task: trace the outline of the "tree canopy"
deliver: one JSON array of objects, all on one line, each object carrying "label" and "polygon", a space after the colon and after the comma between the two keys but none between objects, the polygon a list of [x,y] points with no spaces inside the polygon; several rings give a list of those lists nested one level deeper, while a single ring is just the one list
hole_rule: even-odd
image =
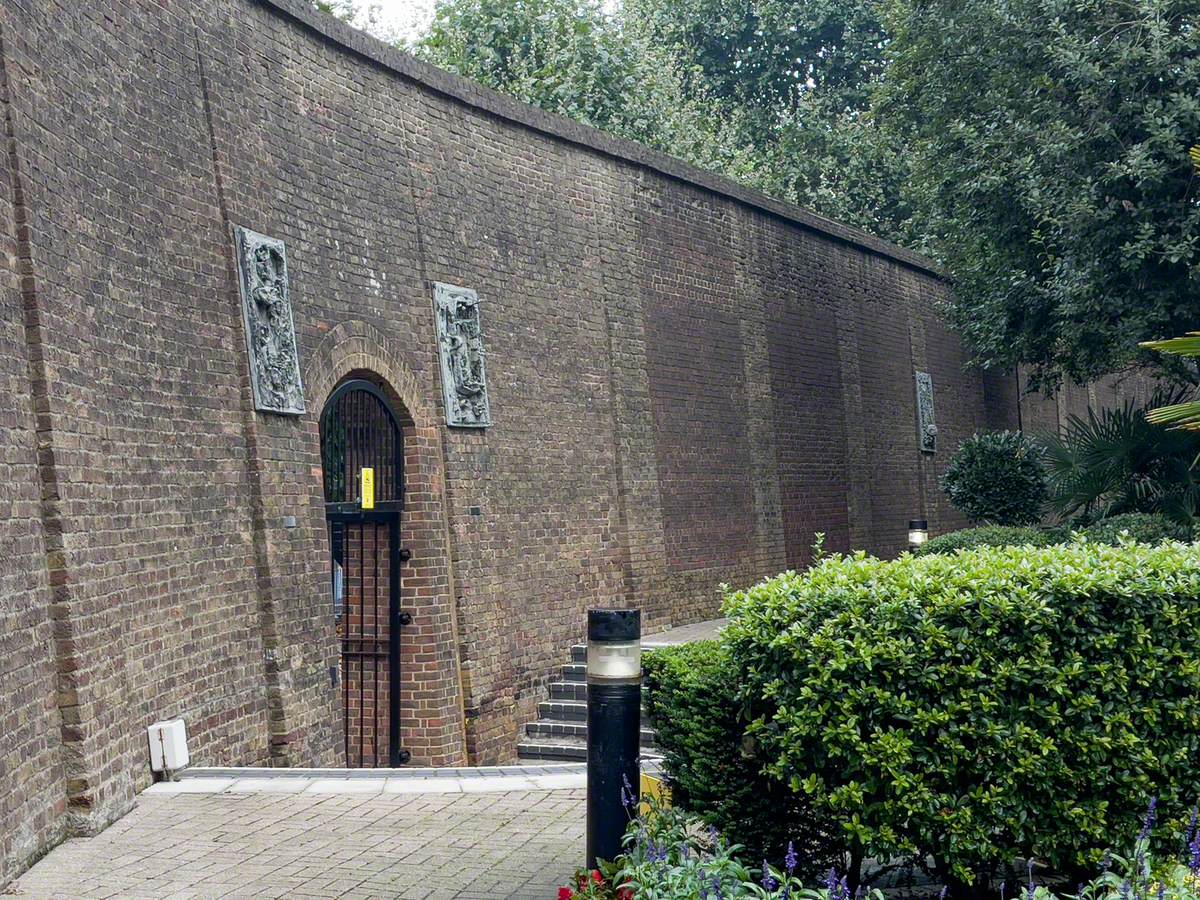
[{"label": "tree canopy", "polygon": [[1195,0],[903,0],[888,15],[890,65],[875,108],[903,137],[913,160],[909,189],[928,229],[932,249],[955,277],[954,321],[981,361],[990,365],[1030,364],[1037,380],[1051,385],[1064,375],[1079,382],[1130,364],[1138,355],[1137,341],[1192,330],[1200,319],[1200,189],[1187,153],[1200,131],[1200,4]]}]

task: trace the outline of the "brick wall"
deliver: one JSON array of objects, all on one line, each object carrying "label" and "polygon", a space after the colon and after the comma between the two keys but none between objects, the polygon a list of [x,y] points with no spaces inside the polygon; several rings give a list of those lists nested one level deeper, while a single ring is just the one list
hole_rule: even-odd
[{"label": "brick wall", "polygon": [[[924,513],[938,531],[962,524],[935,486],[951,449],[974,430],[1018,423],[1016,379],[965,372],[963,349],[932,312],[947,288],[925,259],[653,153],[515,103],[430,68],[311,12],[304,0],[0,0],[6,146],[0,190],[6,265],[0,304],[0,469],[9,488],[0,517],[4,717],[0,742],[0,883],[61,834],[103,828],[149,783],[143,729],[158,718],[185,717],[197,764],[339,764],[345,760],[344,689],[329,677],[340,656],[330,594],[318,419],[327,396],[351,374],[379,384],[403,421],[406,464],[402,606],[414,616],[402,646],[402,741],[417,763],[504,762],[592,605],[638,605],[650,630],[716,615],[719,583],[743,584],[806,561],[815,531],[833,548],[897,552],[909,518]],[[234,224],[284,239],[309,412],[292,419],[252,411],[232,249]],[[479,291],[494,427],[484,431],[445,428],[430,297],[435,280]],[[931,458],[916,452],[914,370],[933,373],[941,449]],[[1113,400],[1122,389],[1103,386],[1030,407],[1027,418],[1057,423],[1063,409]]]}]

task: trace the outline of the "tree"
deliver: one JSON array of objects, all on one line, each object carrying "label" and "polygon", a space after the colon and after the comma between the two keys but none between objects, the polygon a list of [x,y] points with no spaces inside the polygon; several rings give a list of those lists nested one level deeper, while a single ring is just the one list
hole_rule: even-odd
[{"label": "tree", "polygon": [[437,5],[431,29],[418,45],[417,53],[434,63],[544,109],[618,134],[638,133],[635,110],[647,86],[638,83],[640,71],[639,47],[627,39],[619,22],[605,12],[596,0],[445,0]]},{"label": "tree", "polygon": [[428,35],[418,45],[418,53],[427,60],[530,103],[635,140],[787,200],[885,236],[908,238],[915,233],[899,189],[905,178],[906,157],[878,128],[868,113],[868,94],[882,70],[882,36],[871,0],[825,0],[811,5],[793,0],[627,0],[619,15],[609,15],[595,0],[441,0]]},{"label": "tree", "polygon": [[[1200,396],[1193,399],[1153,409],[1148,412],[1147,419],[1153,424],[1166,425],[1187,430],[1200,431]],[[1200,358],[1200,332],[1192,331],[1185,336],[1161,341],[1143,342],[1141,346],[1146,349],[1180,357],[1189,362]],[[1192,147],[1189,153],[1196,171],[1196,175],[1200,178],[1200,145]]]},{"label": "tree", "polygon": [[895,0],[887,17],[889,68],[876,110],[912,149],[912,200],[931,229],[932,248],[956,281],[953,320],[981,362],[992,367],[1030,364],[1036,382],[1051,387],[1065,376],[1081,382],[1139,361],[1137,341],[1195,327],[1200,276],[1200,187],[1188,159],[1189,140],[1200,131],[1200,0]]}]

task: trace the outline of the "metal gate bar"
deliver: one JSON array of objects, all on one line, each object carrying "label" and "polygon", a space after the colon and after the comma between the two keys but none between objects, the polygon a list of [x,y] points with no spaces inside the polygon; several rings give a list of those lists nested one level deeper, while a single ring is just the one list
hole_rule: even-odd
[{"label": "metal gate bar", "polygon": [[[342,696],[345,713],[345,750],[347,766],[397,766],[407,761],[409,754],[400,748],[400,642],[402,629],[412,618],[400,612],[401,581],[400,518],[403,502],[403,441],[398,419],[383,393],[370,382],[354,379],[334,390],[321,417],[321,444],[327,519],[331,552],[331,577],[341,646]],[[359,487],[361,472],[367,466],[375,471],[375,508],[362,509]]]}]

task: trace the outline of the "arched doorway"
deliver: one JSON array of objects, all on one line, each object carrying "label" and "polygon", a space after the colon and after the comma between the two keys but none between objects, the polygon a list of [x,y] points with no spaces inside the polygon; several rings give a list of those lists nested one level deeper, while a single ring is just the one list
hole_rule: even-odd
[{"label": "arched doorway", "polygon": [[404,498],[404,442],[400,422],[388,398],[374,383],[354,377],[336,388],[326,403],[319,421],[326,515],[331,552],[330,567],[334,614],[341,646],[340,671],[345,721],[346,764],[350,767],[399,766],[411,757],[401,746],[400,709],[401,685],[400,644],[404,625],[411,624],[411,616],[401,610],[401,563],[408,557],[400,545],[400,522]]}]

